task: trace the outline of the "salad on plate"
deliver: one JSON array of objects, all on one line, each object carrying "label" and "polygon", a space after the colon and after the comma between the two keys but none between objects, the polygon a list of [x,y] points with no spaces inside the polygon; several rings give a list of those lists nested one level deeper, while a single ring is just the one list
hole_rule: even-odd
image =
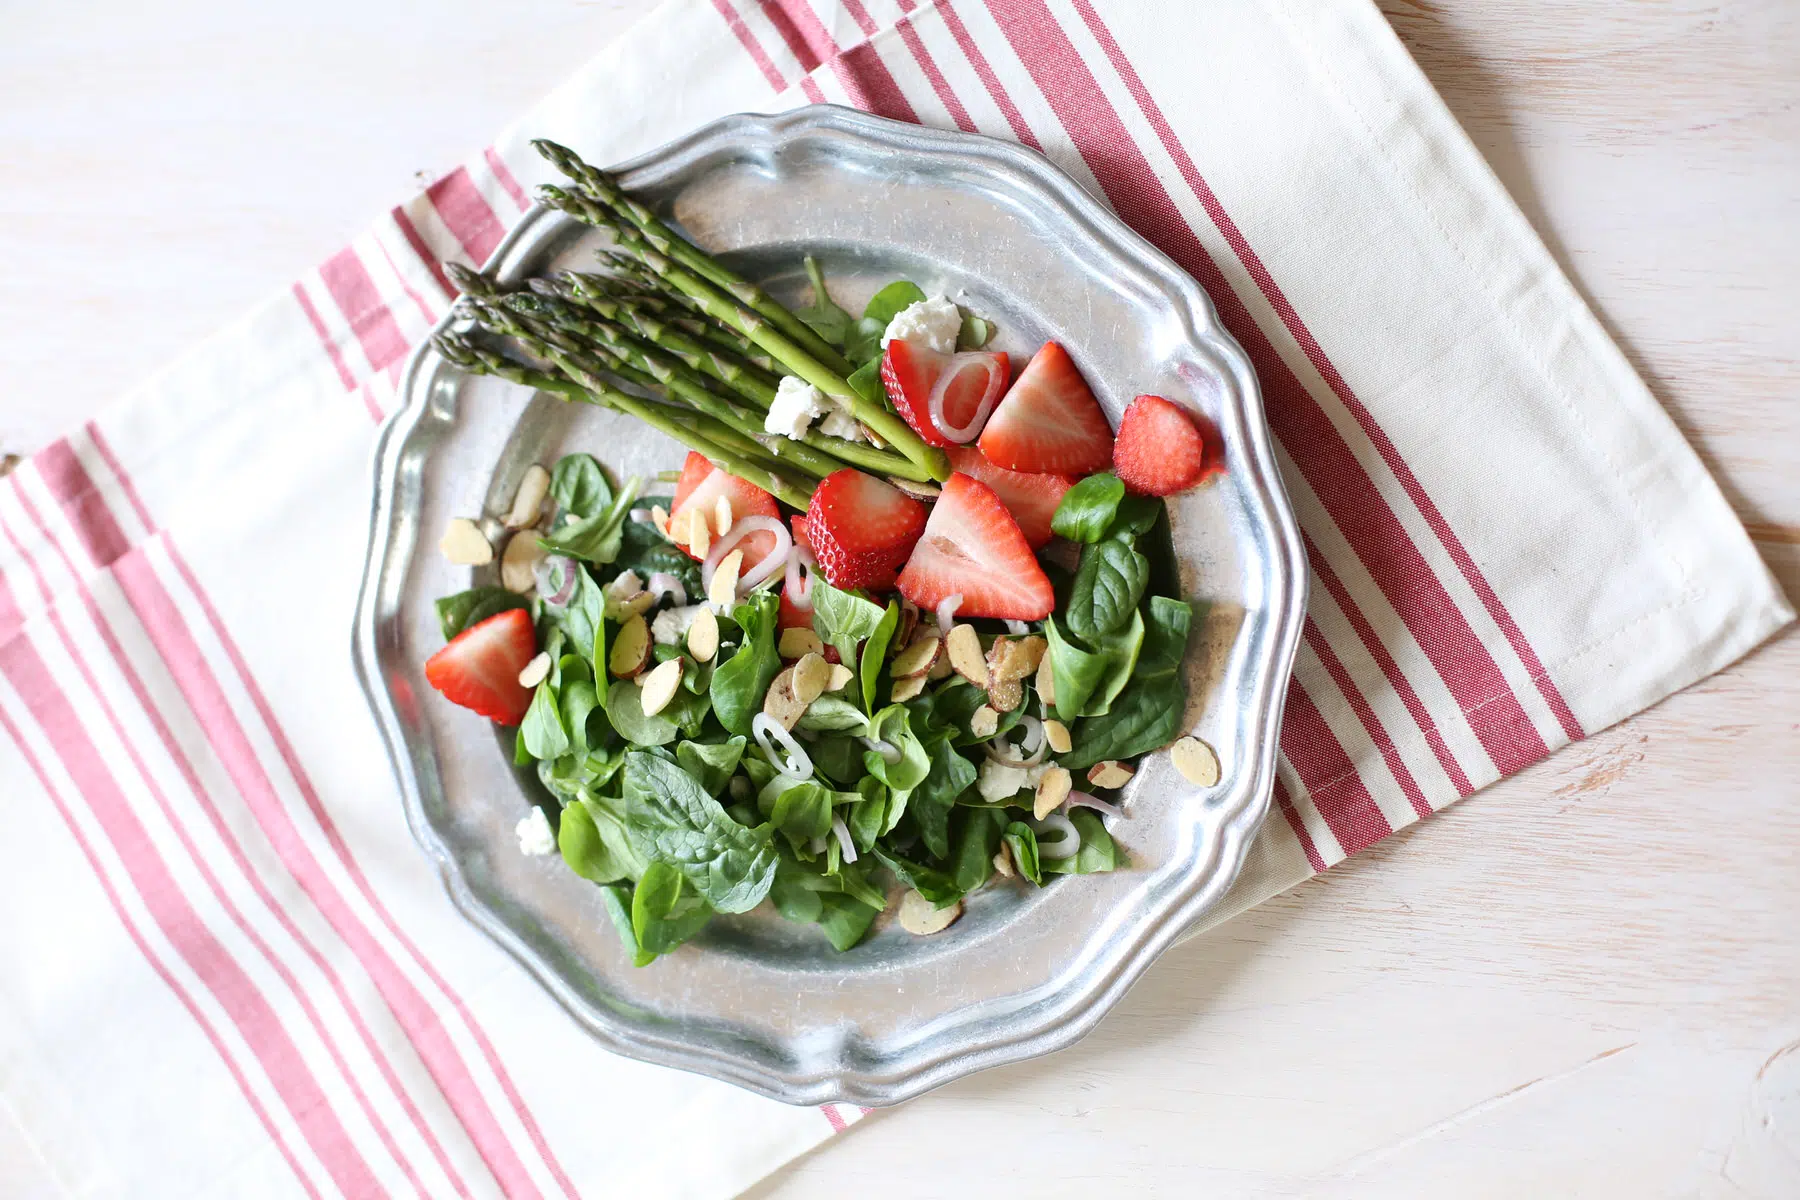
[{"label": "salad on plate", "polygon": [[689,448],[653,493],[582,452],[527,469],[503,518],[451,520],[439,545],[455,564],[497,569],[498,579],[437,601],[445,644],[425,663],[426,680],[448,700],[512,729],[517,765],[534,770],[546,795],[517,825],[524,853],[554,855],[596,886],[633,961],[643,966],[692,938],[714,914],[743,913],[767,901],[787,920],[816,925],[839,951],[856,946],[898,892],[898,924],[921,936],[950,927],[970,893],[1003,880],[1044,887],[1056,876],[1111,871],[1125,862],[1113,835],[1138,759],[1170,745],[1175,765],[1198,787],[1219,782],[1217,755],[1182,730],[1186,704],[1183,659],[1196,610],[1181,594],[1164,497],[1202,484],[1216,468],[1194,415],[1169,398],[1139,395],[1115,431],[1069,353],[1048,341],[1016,374],[988,319],[904,279],[884,286],[856,317],[832,301],[819,263],[806,259],[813,303],[792,311],[686,239],[570,150],[537,142],[570,185],[540,189],[544,201],[613,235],[603,272],[569,271],[512,285],[457,267],[459,323],[434,341],[452,364],[632,416]]}]

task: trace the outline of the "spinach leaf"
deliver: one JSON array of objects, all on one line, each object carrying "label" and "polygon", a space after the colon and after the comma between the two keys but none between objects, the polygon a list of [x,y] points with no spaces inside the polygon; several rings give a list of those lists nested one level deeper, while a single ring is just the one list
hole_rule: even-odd
[{"label": "spinach leaf", "polygon": [[926,293],[917,284],[907,280],[898,280],[883,287],[868,302],[863,315],[865,319],[879,321],[884,329],[899,313],[913,304],[927,299]]},{"label": "spinach leaf", "polygon": [[860,852],[867,853],[887,830],[890,795],[887,788],[879,780],[865,776],[857,784],[857,792],[862,798],[851,805],[846,821],[854,843]]},{"label": "spinach leaf", "polygon": [[1064,494],[1052,519],[1052,529],[1055,534],[1080,543],[1095,543],[1100,541],[1113,521],[1125,492],[1124,484],[1115,474],[1101,473],[1086,477]]},{"label": "spinach leaf", "polygon": [[465,630],[501,612],[517,608],[530,608],[529,598],[500,587],[478,587],[438,599],[435,603],[445,641],[452,640]]},{"label": "spinach leaf", "polygon": [[815,576],[812,592],[814,627],[820,639],[837,649],[843,663],[852,664],[859,662],[857,650],[859,644],[873,635],[888,615],[883,608],[857,593],[834,588],[821,577]]},{"label": "spinach leaf", "polygon": [[642,691],[631,679],[613,681],[608,691],[606,701],[607,715],[615,731],[628,742],[637,747],[663,746],[675,742],[681,731],[680,725],[670,715],[668,707],[656,715],[646,715],[642,708]]},{"label": "spinach leaf", "polygon": [[560,852],[567,865],[579,875],[593,882],[603,884],[641,877],[648,865],[631,844],[624,826],[612,812],[598,802],[582,800],[569,804],[563,810],[559,820],[558,841]]},{"label": "spinach leaf", "polygon": [[802,923],[817,923],[837,950],[847,950],[862,938],[873,919],[886,905],[885,895],[868,882],[859,866],[845,866],[834,872],[821,870],[814,864],[805,863],[788,854],[783,854],[770,895],[771,902],[786,919]]},{"label": "spinach leaf", "polygon": [[821,838],[830,833],[834,792],[815,782],[808,781],[787,786],[775,797],[770,819],[772,825],[783,833],[798,847],[815,838]]},{"label": "spinach leaf", "polygon": [[599,564],[609,564],[619,556],[623,543],[623,525],[641,486],[641,479],[630,478],[610,505],[594,515],[556,526],[539,541],[546,550]]},{"label": "spinach leaf", "polygon": [[605,510],[612,502],[613,492],[600,463],[589,454],[575,453],[563,456],[553,467],[549,492],[559,514],[571,514],[581,519],[589,518]]},{"label": "spinach leaf", "polygon": [[1179,671],[1184,657],[1194,615],[1193,608],[1189,603],[1164,596],[1153,596],[1149,604],[1146,635],[1140,658],[1144,672],[1156,674]]},{"label": "spinach leaf", "polygon": [[1165,505],[1160,498],[1131,494],[1120,501],[1115,517],[1106,530],[1105,537],[1130,541],[1136,539],[1149,531],[1165,513]]},{"label": "spinach leaf", "polygon": [[[681,581],[690,599],[697,600],[702,596],[698,563],[665,539],[649,521],[626,521],[621,527],[621,549],[608,578],[629,568],[645,579],[658,572],[672,574]],[[640,503],[647,503],[652,498],[640,497]],[[662,496],[665,508],[669,498]]]},{"label": "spinach leaf", "polygon": [[883,359],[878,355],[871,358],[846,377],[846,382],[863,398],[876,405],[887,405],[885,386],[881,373]]},{"label": "spinach leaf", "polygon": [[841,732],[860,736],[868,730],[869,718],[856,705],[837,696],[828,694],[821,696],[810,705],[798,722],[798,728],[811,732]]},{"label": "spinach leaf", "polygon": [[573,650],[589,662],[597,679],[605,678],[604,592],[584,568],[576,563],[574,585],[566,605],[559,608],[546,606],[546,615],[554,627],[561,630]]},{"label": "spinach leaf", "polygon": [[865,641],[860,660],[860,678],[864,709],[872,713],[877,683],[884,664],[888,648],[900,620],[900,608],[897,601],[890,601],[881,619]]},{"label": "spinach leaf", "polygon": [[678,867],[703,899],[719,912],[745,912],[763,899],[772,883],[776,859],[767,826],[751,828],[738,824],[681,767],[644,752],[627,754],[623,778],[629,828],[649,858]]},{"label": "spinach leaf", "polygon": [[551,762],[538,762],[538,775],[545,788],[567,804],[594,794],[608,785],[623,765],[623,754],[610,755],[603,752],[590,752],[585,755],[570,754]]},{"label": "spinach leaf", "polygon": [[570,750],[570,740],[563,724],[558,698],[548,679],[538,685],[531,704],[519,729],[526,751],[539,760],[553,760],[559,758]]},{"label": "spinach leaf", "polygon": [[1105,759],[1127,759],[1159,748],[1175,738],[1184,716],[1187,691],[1178,672],[1144,677],[1141,657],[1139,678],[1125,688],[1106,714],[1084,719],[1076,728],[1072,752],[1059,756],[1059,763],[1072,771],[1084,770]]},{"label": "spinach leaf", "polygon": [[1057,716],[1065,722],[1072,721],[1083,712],[1089,698],[1106,675],[1108,660],[1105,655],[1086,651],[1064,636],[1053,615],[1044,622],[1051,662]]},{"label": "spinach leaf", "polygon": [[1145,634],[1145,625],[1141,611],[1133,610],[1130,623],[1123,629],[1099,640],[1100,657],[1106,662],[1106,670],[1098,686],[1082,711],[1083,715],[1096,716],[1107,714],[1112,703],[1131,679],[1137,664]]},{"label": "spinach leaf", "polygon": [[593,729],[593,719],[601,704],[594,684],[586,678],[565,680],[559,694],[563,727],[569,738],[572,752],[585,756],[592,747],[604,741],[605,729],[600,730],[597,738]]},{"label": "spinach leaf", "polygon": [[873,848],[874,857],[892,873],[902,884],[915,890],[939,908],[946,907],[962,897],[963,893],[948,874],[936,868],[921,864],[893,853],[879,844]]},{"label": "spinach leaf", "polygon": [[761,711],[768,688],[783,666],[777,650],[776,633],[779,599],[773,591],[759,591],[737,606],[733,617],[743,632],[743,641],[734,655],[714,670],[710,690],[712,709],[728,733],[748,736],[753,718]]},{"label": "spinach leaf", "polygon": [[[975,687],[957,675],[947,681],[934,696],[932,714],[934,723],[950,730],[953,742],[960,747],[988,739],[977,737],[969,731],[972,714],[988,700],[987,691]],[[1000,715],[994,737],[1008,732],[1018,723],[1031,699],[1032,689],[1024,688],[1019,706]]]},{"label": "spinach leaf", "polygon": [[1069,633],[1091,644],[1123,627],[1139,603],[1148,580],[1149,561],[1125,540],[1108,539],[1084,548],[1064,617]]},{"label": "spinach leaf", "polygon": [[957,350],[962,351],[980,350],[994,337],[995,329],[993,323],[964,310],[962,317],[962,325],[957,338]]},{"label": "spinach leaf", "polygon": [[639,948],[638,965],[645,965],[656,957],[678,947],[700,930],[713,913],[701,896],[685,894],[689,882],[681,872],[664,863],[657,862],[651,864],[635,888],[632,905],[632,926]]},{"label": "spinach leaf", "polygon": [[[809,754],[817,771],[838,784],[850,786],[865,776],[862,762],[863,746],[847,737],[828,736],[820,738],[809,746]],[[753,757],[746,762],[758,762],[759,758]]]},{"label": "spinach leaf", "polygon": [[1033,884],[1042,885],[1042,874],[1036,836],[1030,826],[1021,821],[1012,821],[1007,824],[1003,833],[1003,839],[1007,846],[1016,870]]},{"label": "spinach leaf", "polygon": [[1069,816],[1081,838],[1080,848],[1074,856],[1051,860],[1045,860],[1041,863],[1043,874],[1084,874],[1109,872],[1118,866],[1119,856],[1115,843],[1106,830],[1098,814],[1086,808],[1077,808],[1070,811]]},{"label": "spinach leaf", "polygon": [[676,746],[677,761],[700,785],[710,795],[716,798],[726,787],[741,761],[747,742],[744,736],[735,736],[722,743],[710,744],[687,739]]},{"label": "spinach leaf", "polygon": [[813,256],[809,255],[804,258],[805,268],[813,289],[813,304],[793,310],[795,315],[828,342],[841,347],[844,343],[852,321],[850,314],[830,300],[821,268]]},{"label": "spinach leaf", "polygon": [[876,916],[882,911],[881,907],[872,906],[848,895],[828,894],[821,897],[823,912],[815,919],[835,949],[841,952],[849,950],[862,940]]},{"label": "spinach leaf", "polygon": [[950,852],[949,822],[954,802],[976,782],[977,768],[953,748],[948,736],[942,736],[926,746],[930,764],[929,774],[909,794],[907,803],[928,851],[936,858],[947,858]]},{"label": "spinach leaf", "polygon": [[989,879],[993,872],[993,859],[1001,844],[1003,831],[1008,821],[999,809],[961,808],[957,810],[957,827],[952,840],[952,851],[949,856],[950,874],[954,885],[966,893],[979,887]]},{"label": "spinach leaf", "polygon": [[634,966],[647,966],[657,956],[644,954],[639,946],[633,926],[631,910],[632,904],[631,889],[623,885],[613,884],[600,887],[604,905],[628,957],[632,960]]},{"label": "spinach leaf", "polygon": [[863,763],[868,774],[883,783],[892,793],[885,832],[891,832],[905,810],[911,791],[925,781],[931,770],[931,759],[920,740],[910,732],[910,715],[903,705],[891,705],[877,713],[871,724],[869,738],[894,746],[901,756],[892,764],[875,751],[868,750],[863,753]]}]

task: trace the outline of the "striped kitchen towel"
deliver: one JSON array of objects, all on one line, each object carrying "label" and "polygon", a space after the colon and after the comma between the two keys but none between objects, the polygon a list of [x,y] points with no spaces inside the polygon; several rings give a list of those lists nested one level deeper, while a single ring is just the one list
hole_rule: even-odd
[{"label": "striped kitchen towel", "polygon": [[484,260],[544,173],[524,139],[550,135],[598,162],[621,160],[724,113],[824,101],[1017,140],[1047,155],[1202,282],[1256,365],[1313,568],[1313,599],[1283,730],[1278,807],[1221,919],[1733,661],[1792,616],[1714,483],[1582,303],[1368,0],[935,0],[674,0],[465,165],[385,216],[344,250],[89,425],[39,452],[0,486],[0,1116],[63,1193],[102,1196],[728,1196],[860,1115],[847,1107],[793,1110],[725,1086],[601,1052],[524,973],[455,913],[407,831],[386,760],[351,671],[346,639],[368,530],[367,460],[405,355],[450,303],[444,262]]}]

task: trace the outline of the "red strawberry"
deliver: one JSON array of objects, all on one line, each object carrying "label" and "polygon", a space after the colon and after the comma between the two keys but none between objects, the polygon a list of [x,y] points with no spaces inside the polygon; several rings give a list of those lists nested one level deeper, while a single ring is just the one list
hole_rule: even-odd
[{"label": "red strawberry", "polygon": [[[813,616],[811,608],[803,609],[790,600],[784,585],[780,598],[778,621],[778,628],[784,630],[790,628],[813,628]],[[796,546],[810,552],[812,548],[807,536],[805,517],[795,514],[790,521]]]},{"label": "red strawberry", "polygon": [[1064,494],[1078,481],[1072,476],[1011,471],[994,465],[975,446],[947,449],[947,454],[954,470],[970,476],[992,488],[1016,520],[1030,547],[1035,551],[1042,548],[1053,537],[1051,522]]},{"label": "red strawberry", "polygon": [[1186,410],[1159,395],[1140,395],[1129,405],[1122,419],[1113,453],[1115,472],[1133,493],[1160,497],[1174,494],[1197,484],[1205,472],[1205,442]]},{"label": "red strawberry", "polygon": [[[704,513],[713,542],[718,538],[715,515],[718,496],[728,497],[734,522],[746,516],[779,517],[779,511],[775,499],[763,489],[727,473],[696,452],[689,451],[685,461],[670,514],[672,525],[679,530],[686,526],[674,525],[675,519],[691,509]],[[775,548],[774,534],[758,532],[747,536],[739,544],[746,554],[740,572],[747,573]],[[688,550],[690,557],[703,558]]]},{"label": "red strawberry", "polygon": [[[984,414],[991,412],[1010,379],[1010,363],[1004,352],[967,352],[949,356],[899,339],[889,343],[883,355],[882,376],[885,388],[898,412],[929,446],[946,447],[964,443],[980,432]],[[944,424],[966,435],[953,439],[930,415],[932,393],[941,386],[943,390],[941,409]]]},{"label": "red strawberry", "polygon": [[961,472],[951,475],[898,582],[901,594],[925,611],[933,610],[948,596],[961,594],[958,616],[1039,620],[1050,614],[1054,605],[1053,586],[1032,553],[1018,525],[993,489]]},{"label": "red strawberry", "polygon": [[1011,471],[1083,475],[1105,470],[1111,465],[1113,440],[1106,416],[1065,350],[1057,343],[1048,341],[1029,363],[991,416],[980,438],[979,447],[990,462]]},{"label": "red strawberry", "polygon": [[424,670],[428,682],[453,703],[468,708],[505,726],[520,725],[533,699],[533,690],[519,685],[518,676],[539,652],[532,619],[525,609],[509,609],[468,628],[427,660]]},{"label": "red strawberry", "polygon": [[834,587],[884,589],[892,588],[897,570],[905,563],[926,524],[925,507],[883,480],[850,468],[829,474],[814,491],[806,518],[806,534],[825,576]]}]

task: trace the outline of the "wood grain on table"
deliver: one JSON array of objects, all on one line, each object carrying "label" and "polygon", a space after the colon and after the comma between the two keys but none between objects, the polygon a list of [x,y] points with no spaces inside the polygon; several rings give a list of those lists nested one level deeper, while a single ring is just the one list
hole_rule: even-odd
[{"label": "wood grain on table", "polygon": [[[1091,1037],[1065,1054],[976,1076],[866,1123],[758,1188],[759,1197],[932,1197],[998,1184],[1015,1196],[1088,1195],[1103,1181],[1129,1181],[1134,1195],[1800,1197],[1800,635],[1791,630],[1731,669],[1479,795],[1166,956]],[[151,5],[12,6],[0,50],[1,339],[10,385],[0,396],[0,451],[29,452],[340,245],[350,233],[510,119],[651,6],[648,0],[520,0],[500,12],[474,0],[319,0],[306,6],[247,6],[195,0]],[[1382,0],[1389,18],[1546,240],[1709,464],[1791,596],[1800,596],[1800,7],[1791,0]],[[0,1179],[25,1178],[29,1154],[0,1135]]]}]

